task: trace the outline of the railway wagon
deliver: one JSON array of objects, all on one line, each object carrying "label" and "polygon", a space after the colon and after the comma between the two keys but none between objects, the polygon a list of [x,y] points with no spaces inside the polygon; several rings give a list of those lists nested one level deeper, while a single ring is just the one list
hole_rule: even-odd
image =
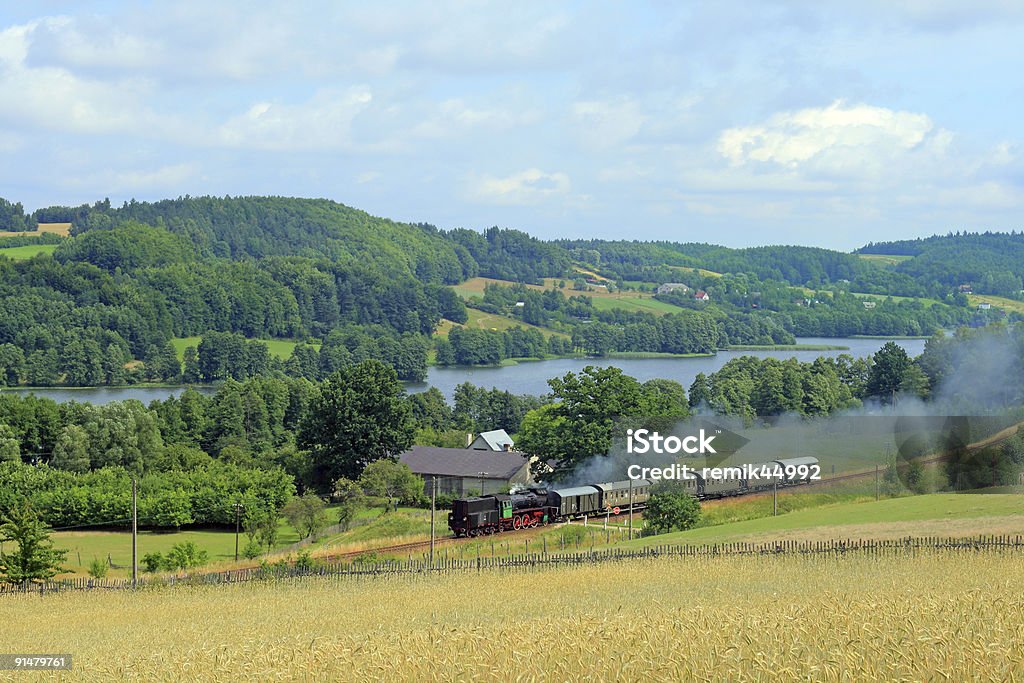
[{"label": "railway wagon", "polygon": [[593,485],[600,492],[599,505],[599,511],[606,511],[617,507],[621,509],[629,509],[632,495],[632,504],[634,508],[645,506],[649,496],[649,492],[653,482],[646,480],[624,480]]},{"label": "railway wagon", "polygon": [[583,486],[550,490],[548,494],[548,504],[558,518],[573,518],[596,513],[603,510],[600,506],[601,491],[594,486]]},{"label": "railway wagon", "polygon": [[780,459],[773,462],[781,468],[781,475],[779,478],[779,485],[793,485],[810,482],[812,474],[820,474],[819,462],[817,458],[808,456],[794,458]]}]

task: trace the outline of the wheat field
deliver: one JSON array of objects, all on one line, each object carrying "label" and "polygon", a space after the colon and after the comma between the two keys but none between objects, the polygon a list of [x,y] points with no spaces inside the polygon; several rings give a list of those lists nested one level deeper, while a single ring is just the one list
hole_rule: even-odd
[{"label": "wheat field", "polygon": [[739,557],[660,559],[549,570],[366,579],[314,579],[292,582],[146,590],[139,593],[69,593],[47,596],[29,595],[0,598],[4,652],[72,653],[75,667],[60,680],[296,680],[517,681],[636,680],[705,681],[1024,680],[1024,563],[1019,555],[929,551],[910,557]]}]

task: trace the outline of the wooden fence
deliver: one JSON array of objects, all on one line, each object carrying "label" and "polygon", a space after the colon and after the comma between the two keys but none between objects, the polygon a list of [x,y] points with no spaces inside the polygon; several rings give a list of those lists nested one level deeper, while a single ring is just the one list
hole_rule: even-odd
[{"label": "wooden fence", "polygon": [[[266,580],[279,580],[303,577],[331,577],[335,578],[464,573],[497,570],[528,570],[559,566],[573,566],[656,558],[700,558],[750,556],[858,556],[877,557],[926,552],[1003,552],[1024,553],[1024,536],[986,535],[960,538],[922,537],[882,540],[785,541],[762,543],[733,543],[709,545],[658,545],[632,549],[615,548],[577,553],[528,553],[493,557],[479,556],[472,558],[436,558],[432,564],[426,559],[320,562],[314,559],[307,565],[282,563],[228,571],[175,576],[141,577],[135,587],[153,587],[180,585],[217,585]],[[131,579],[103,579],[78,578],[18,585],[0,584],[0,594],[45,593],[79,590],[122,590],[134,588]]]}]

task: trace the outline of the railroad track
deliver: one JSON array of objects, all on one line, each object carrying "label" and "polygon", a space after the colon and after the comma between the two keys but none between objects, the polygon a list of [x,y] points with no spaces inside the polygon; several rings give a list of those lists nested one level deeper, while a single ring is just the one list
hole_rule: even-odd
[{"label": "railroad track", "polygon": [[[327,560],[351,558],[368,553],[397,553],[430,549],[430,539],[399,544],[330,554],[322,558]],[[789,492],[794,488],[817,487],[827,486],[837,482],[861,480],[876,476],[876,471],[872,469],[842,474],[794,487],[788,486],[782,490]],[[966,445],[967,451],[972,452],[1000,442],[1016,433],[1022,425],[1018,424],[1009,427],[981,441]],[[753,498],[769,496],[774,492],[770,489],[742,495],[704,501],[702,505],[716,505],[739,497],[746,498]],[[513,533],[519,538],[528,535],[533,535],[552,525],[544,525],[538,527],[511,532],[504,532],[489,538],[500,537],[505,534]],[[590,516],[589,521],[599,524],[606,519],[616,519],[629,516],[629,511],[624,511],[617,515],[608,513]],[[468,538],[457,538],[453,536],[435,537],[435,549],[440,546],[453,544],[462,541],[475,540]],[[938,464],[948,459],[949,454],[943,453],[919,460],[924,465]]]}]

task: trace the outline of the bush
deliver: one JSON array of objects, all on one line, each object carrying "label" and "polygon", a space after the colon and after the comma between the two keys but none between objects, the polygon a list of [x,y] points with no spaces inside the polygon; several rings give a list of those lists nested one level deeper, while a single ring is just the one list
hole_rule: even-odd
[{"label": "bush", "polygon": [[108,561],[98,558],[94,558],[90,564],[88,569],[88,573],[92,578],[101,579],[106,577],[108,569]]},{"label": "bush", "polygon": [[155,573],[163,569],[165,563],[163,555],[158,552],[151,552],[143,556],[142,561],[144,571],[148,573]]},{"label": "bush", "polygon": [[319,566],[319,562],[311,557],[310,552],[307,550],[299,553],[294,565],[296,569],[304,571],[313,571]]},{"label": "bush", "polygon": [[259,556],[262,551],[262,547],[260,543],[254,539],[251,539],[246,545],[243,551],[243,556],[248,559],[253,559]]},{"label": "bush", "polygon": [[699,501],[691,495],[677,482],[663,482],[653,488],[644,516],[646,528],[655,534],[686,530],[696,525],[700,518],[701,510]]},{"label": "bush", "polygon": [[197,545],[191,541],[174,544],[163,559],[163,568],[169,571],[184,570],[200,566],[208,561],[208,555],[207,551],[199,549]]}]

